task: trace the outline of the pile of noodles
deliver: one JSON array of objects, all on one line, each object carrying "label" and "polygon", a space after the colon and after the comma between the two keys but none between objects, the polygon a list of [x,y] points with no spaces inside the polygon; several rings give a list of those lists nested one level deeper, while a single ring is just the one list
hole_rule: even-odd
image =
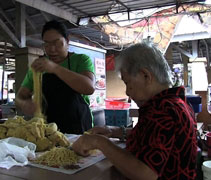
[{"label": "pile of noodles", "polygon": [[35,163],[41,164],[49,166],[56,166],[60,167],[70,165],[75,164],[79,161],[80,157],[73,151],[67,148],[63,147],[55,147],[49,151],[46,152],[39,157],[34,160]]}]

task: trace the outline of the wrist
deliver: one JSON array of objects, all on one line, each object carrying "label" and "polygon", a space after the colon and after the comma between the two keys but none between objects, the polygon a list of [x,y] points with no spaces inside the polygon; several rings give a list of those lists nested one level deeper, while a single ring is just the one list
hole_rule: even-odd
[{"label": "wrist", "polygon": [[107,144],[108,138],[104,136],[100,135],[93,135],[95,136],[94,147],[97,149],[101,150],[105,148],[104,146],[108,146],[105,144]]},{"label": "wrist", "polygon": [[53,64],[52,73],[53,73],[58,76],[59,76],[60,73],[62,73],[63,69],[62,70],[63,67],[55,63]]},{"label": "wrist", "polygon": [[116,126],[110,126],[109,128],[111,132],[111,136],[109,137],[116,138],[120,138],[121,136],[121,128]]},{"label": "wrist", "polygon": [[121,131],[121,134],[120,141],[125,141],[126,139],[127,134],[126,130],[127,129],[123,126],[120,127]]},{"label": "wrist", "polygon": [[27,107],[27,101],[26,100],[22,100],[21,105],[23,110],[24,109]]},{"label": "wrist", "polygon": [[123,141],[126,139],[127,133],[126,128],[123,126],[119,127],[113,126],[109,128],[111,131],[111,137],[115,138],[119,138],[122,142]]}]

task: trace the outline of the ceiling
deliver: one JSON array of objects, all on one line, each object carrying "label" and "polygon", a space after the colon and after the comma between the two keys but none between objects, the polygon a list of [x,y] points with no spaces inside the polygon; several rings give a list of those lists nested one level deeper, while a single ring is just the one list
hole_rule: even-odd
[{"label": "ceiling", "polygon": [[147,9],[157,7],[162,7],[167,6],[174,5],[176,4],[177,6],[182,5],[180,4],[199,2],[196,0],[177,0],[179,1],[173,0],[164,0],[160,1],[154,0],[49,0],[45,1],[51,4],[61,8],[73,14],[76,18],[89,17],[93,17],[111,14],[122,12],[129,12],[139,10]]},{"label": "ceiling", "polygon": [[[40,34],[43,25],[49,20],[56,19],[65,23],[69,31],[72,35],[70,40],[84,43],[88,42],[92,45],[103,48],[118,48],[118,45],[111,43],[107,34],[102,31],[102,26],[100,23],[96,23],[91,19],[94,17],[119,13],[124,12],[128,13],[128,19],[130,19],[129,13],[133,11],[154,8],[170,6],[176,6],[176,9],[185,4],[191,4],[201,2],[196,0],[145,0],[5,0],[0,0],[0,63],[2,64],[6,58],[6,65],[14,62],[14,58],[10,51],[14,48],[27,46],[40,47],[41,43],[42,43]],[[81,20],[86,20],[87,17],[90,24],[84,26],[80,25]],[[110,19],[110,23],[115,23],[114,21]],[[12,67],[9,64],[8,67]]]}]

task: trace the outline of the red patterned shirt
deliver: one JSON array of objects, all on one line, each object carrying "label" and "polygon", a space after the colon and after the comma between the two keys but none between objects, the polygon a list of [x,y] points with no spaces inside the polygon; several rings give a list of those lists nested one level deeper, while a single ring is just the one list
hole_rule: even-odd
[{"label": "red patterned shirt", "polygon": [[131,132],[127,140],[127,150],[136,156],[140,160],[158,174],[160,180],[191,180],[195,179],[196,173],[197,140],[196,137],[196,123],[194,113],[190,105],[188,104],[184,94],[184,87],[178,87],[176,88],[171,88],[163,91],[159,94],[155,96],[143,105],[139,110],[139,118],[138,122]]}]

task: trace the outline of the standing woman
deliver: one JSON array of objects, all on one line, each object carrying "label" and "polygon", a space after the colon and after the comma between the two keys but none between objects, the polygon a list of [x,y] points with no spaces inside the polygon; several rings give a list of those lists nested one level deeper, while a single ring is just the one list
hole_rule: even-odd
[{"label": "standing woman", "polygon": [[[88,95],[94,94],[95,83],[94,67],[90,59],[87,55],[68,52],[69,42],[67,31],[65,25],[59,22],[54,20],[45,24],[42,31],[43,46],[46,57],[35,59],[31,66],[36,71],[43,72],[43,80],[42,89],[45,102],[45,110],[44,114],[46,115],[48,123],[52,122],[56,123],[61,132],[68,133],[80,134],[92,127],[92,115],[89,106],[89,99]],[[37,107],[35,105],[32,100],[33,90],[33,74],[31,69],[29,69],[16,96],[16,106],[20,108],[25,115],[33,115]]]}]

